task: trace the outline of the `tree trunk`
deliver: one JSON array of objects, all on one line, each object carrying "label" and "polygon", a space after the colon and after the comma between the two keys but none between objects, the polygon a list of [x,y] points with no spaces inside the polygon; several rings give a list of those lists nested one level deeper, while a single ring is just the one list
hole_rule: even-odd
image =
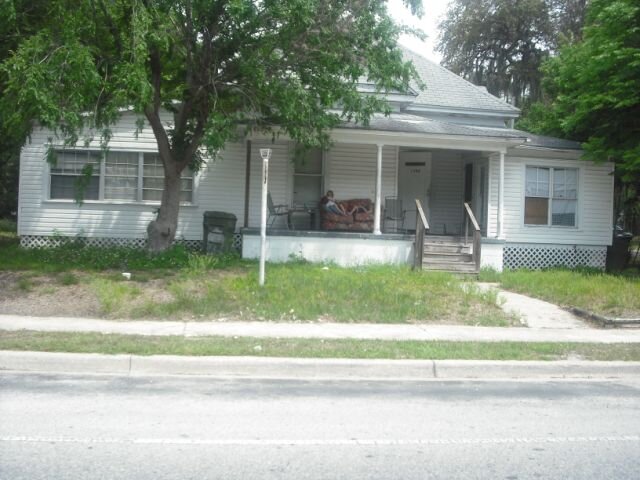
[{"label": "tree trunk", "polygon": [[176,168],[167,168],[165,165],[164,188],[160,208],[156,220],[151,221],[147,227],[148,239],[148,249],[152,252],[161,252],[167,250],[172,244],[175,238],[177,227],[180,199],[181,184],[180,175]]}]

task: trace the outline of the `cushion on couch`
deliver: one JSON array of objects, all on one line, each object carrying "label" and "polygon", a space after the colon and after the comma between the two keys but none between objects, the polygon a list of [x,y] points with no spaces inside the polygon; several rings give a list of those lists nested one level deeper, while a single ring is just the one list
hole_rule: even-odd
[{"label": "cushion on couch", "polygon": [[322,230],[355,231],[373,231],[373,202],[369,199],[350,199],[336,202],[347,212],[353,211],[356,207],[361,207],[351,215],[340,215],[328,212],[324,208],[322,202],[320,206],[321,226]]}]

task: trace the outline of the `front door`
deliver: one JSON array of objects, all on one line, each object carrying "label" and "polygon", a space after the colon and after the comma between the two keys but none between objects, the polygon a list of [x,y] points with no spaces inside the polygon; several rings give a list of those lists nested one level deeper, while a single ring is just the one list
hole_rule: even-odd
[{"label": "front door", "polygon": [[415,204],[415,199],[419,199],[423,206],[424,212],[429,222],[429,202],[431,183],[431,152],[423,151],[400,151],[399,156],[398,179],[398,198],[402,200],[402,205],[406,212],[404,228],[414,231],[416,224],[416,216],[417,212]]}]

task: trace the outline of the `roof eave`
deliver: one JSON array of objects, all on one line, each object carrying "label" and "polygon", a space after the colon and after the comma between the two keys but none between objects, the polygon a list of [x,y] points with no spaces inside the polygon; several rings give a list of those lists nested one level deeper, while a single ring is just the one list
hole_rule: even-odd
[{"label": "roof eave", "polygon": [[414,111],[424,113],[434,113],[458,115],[471,116],[477,117],[482,116],[486,117],[517,118],[520,116],[520,110],[515,107],[511,110],[483,109],[476,109],[453,107],[446,107],[433,105],[419,104],[414,103],[409,106],[408,111]]},{"label": "roof eave", "polygon": [[332,138],[342,140],[358,137],[361,143],[369,143],[376,144],[385,138],[384,145],[407,146],[431,146],[435,148],[462,150],[481,150],[506,152],[507,149],[520,145],[526,141],[526,137],[507,137],[483,135],[445,134],[406,132],[391,130],[377,130],[361,128],[337,127],[332,132]]}]

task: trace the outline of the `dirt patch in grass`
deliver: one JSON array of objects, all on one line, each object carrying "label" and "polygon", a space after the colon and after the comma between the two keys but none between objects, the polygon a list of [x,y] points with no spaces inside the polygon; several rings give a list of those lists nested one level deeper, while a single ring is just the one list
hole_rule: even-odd
[{"label": "dirt patch in grass", "polygon": [[[171,286],[176,280],[170,272],[147,272],[133,273],[131,281],[125,280],[121,272],[107,272],[94,273],[77,271],[46,274],[38,274],[31,272],[0,272],[0,314],[10,314],[31,316],[79,317],[119,319],[145,318],[158,309],[162,310],[163,306],[172,304],[177,300],[171,290]],[[194,280],[187,282],[183,281],[179,283],[188,287],[188,291],[194,302],[200,297],[206,294],[206,284]],[[170,318],[183,320],[201,318],[194,315],[191,308],[187,308],[183,311],[178,311]],[[215,271],[208,274],[209,280],[237,275],[237,272]],[[165,315],[160,318],[169,318]]]},{"label": "dirt patch in grass", "polygon": [[74,277],[78,280],[74,284],[68,276],[63,277],[56,275],[37,275],[20,272],[0,272],[0,313],[34,316],[47,316],[94,317],[99,316],[100,308],[100,303],[94,292],[84,283],[82,273]]}]

